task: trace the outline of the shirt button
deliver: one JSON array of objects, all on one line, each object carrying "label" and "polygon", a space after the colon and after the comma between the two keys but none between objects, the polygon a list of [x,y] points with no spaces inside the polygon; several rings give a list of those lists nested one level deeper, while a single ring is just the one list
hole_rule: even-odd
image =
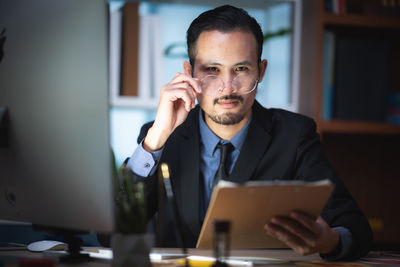
[{"label": "shirt button", "polygon": [[145,168],[149,168],[150,166],[150,164],[149,163],[145,163],[144,166]]}]

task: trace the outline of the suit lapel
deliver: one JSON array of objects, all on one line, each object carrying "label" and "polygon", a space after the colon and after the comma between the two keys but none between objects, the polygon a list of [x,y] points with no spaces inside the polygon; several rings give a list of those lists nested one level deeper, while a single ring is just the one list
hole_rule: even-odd
[{"label": "suit lapel", "polygon": [[250,124],[247,136],[241,150],[240,154],[238,158],[231,174],[228,178],[228,180],[237,183],[242,183],[248,181],[252,176],[255,170],[259,164],[259,162],[266,151],[269,145],[271,140],[271,136],[269,132],[272,123],[271,120],[270,113],[268,110],[264,109],[255,101],[253,111],[252,120]]},{"label": "suit lapel", "polygon": [[182,216],[184,221],[189,222],[189,226],[194,236],[198,235],[200,230],[199,213],[199,189],[200,185],[199,181],[200,155],[199,148],[200,146],[199,141],[198,118],[198,108],[191,113],[191,117],[187,119],[189,123],[185,124],[185,128],[182,131],[181,136],[183,137],[180,143],[181,167],[181,173],[180,177],[181,181],[181,188],[182,199],[181,197]]}]

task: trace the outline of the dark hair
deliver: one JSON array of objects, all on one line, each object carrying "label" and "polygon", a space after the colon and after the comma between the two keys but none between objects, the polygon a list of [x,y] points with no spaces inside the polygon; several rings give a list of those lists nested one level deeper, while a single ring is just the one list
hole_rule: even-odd
[{"label": "dark hair", "polygon": [[262,60],[261,59],[263,40],[263,34],[260,26],[256,20],[252,17],[243,9],[228,5],[224,5],[211,10],[209,10],[199,15],[191,24],[187,31],[187,44],[190,63],[193,67],[195,62],[196,46],[196,42],[200,34],[205,31],[217,30],[223,32],[229,32],[237,30],[250,31],[254,36],[257,42],[258,61]]}]

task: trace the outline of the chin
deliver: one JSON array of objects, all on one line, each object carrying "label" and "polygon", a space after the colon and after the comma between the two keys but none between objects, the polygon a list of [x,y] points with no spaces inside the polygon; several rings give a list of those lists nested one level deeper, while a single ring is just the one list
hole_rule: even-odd
[{"label": "chin", "polygon": [[239,123],[244,119],[244,115],[239,113],[226,113],[222,114],[217,115],[217,114],[212,115],[208,115],[210,119],[216,123],[223,125],[234,125]]}]

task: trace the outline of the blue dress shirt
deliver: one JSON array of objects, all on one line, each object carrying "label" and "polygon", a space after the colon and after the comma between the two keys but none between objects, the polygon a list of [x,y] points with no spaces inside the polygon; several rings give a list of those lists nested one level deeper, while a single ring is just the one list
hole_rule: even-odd
[{"label": "blue dress shirt", "polygon": [[200,126],[199,124],[200,134],[200,170],[202,174],[204,180],[205,196],[205,207],[207,208],[210,200],[212,189],[213,184],[213,180],[218,168],[220,160],[220,150],[215,148],[220,141],[222,144],[230,142],[234,148],[227,159],[226,163],[227,165],[228,175],[232,172],[233,168],[238,157],[243,144],[245,139],[247,135],[249,125],[251,117],[242,129],[230,140],[223,140],[216,136],[206,124],[204,120],[202,112],[199,112],[199,118]]}]

